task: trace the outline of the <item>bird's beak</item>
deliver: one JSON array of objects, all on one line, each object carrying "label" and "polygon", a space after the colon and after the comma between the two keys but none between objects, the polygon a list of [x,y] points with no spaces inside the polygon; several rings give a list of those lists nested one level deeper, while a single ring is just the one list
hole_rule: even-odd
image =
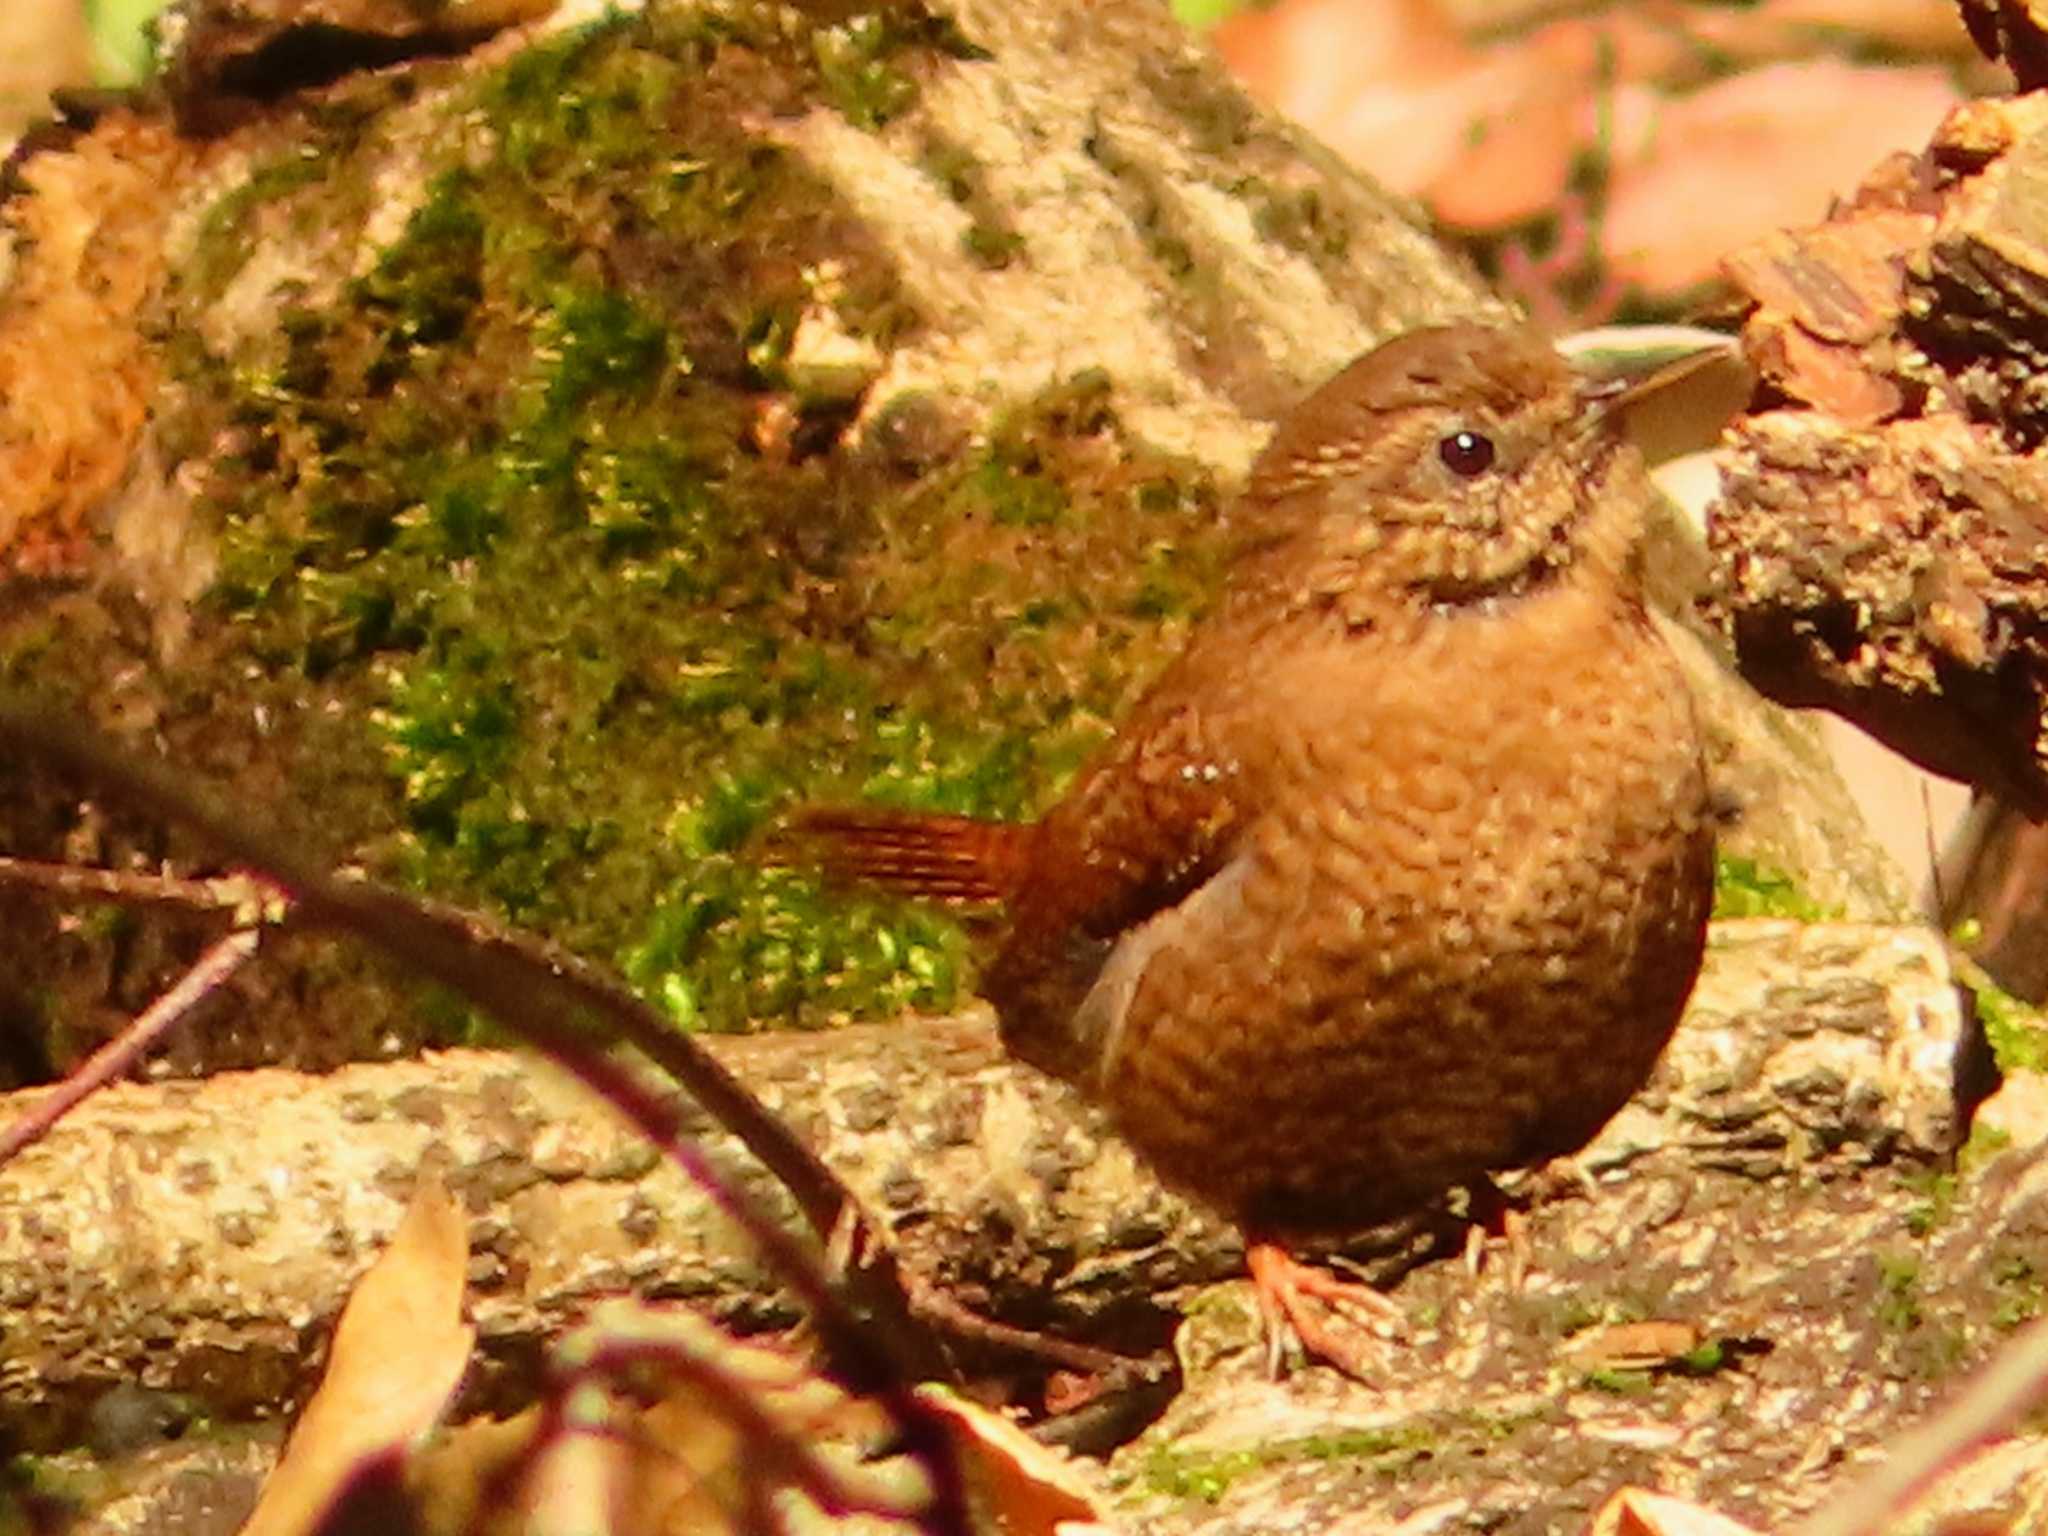
[{"label": "bird's beak", "polygon": [[1715,445],[1724,427],[1747,405],[1755,386],[1755,376],[1742,355],[1736,338],[1689,326],[1602,327],[1563,338],[1556,345],[1576,375],[1581,424],[1589,429],[1611,421],[1619,425],[1652,464]]}]

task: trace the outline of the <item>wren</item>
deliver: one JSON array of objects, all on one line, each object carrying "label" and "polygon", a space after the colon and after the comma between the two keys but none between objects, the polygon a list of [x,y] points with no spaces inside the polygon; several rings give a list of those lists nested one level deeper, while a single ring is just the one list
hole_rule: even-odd
[{"label": "wren", "polygon": [[1712,883],[1712,824],[1699,735],[1685,681],[1647,613],[1636,562],[1651,487],[1601,388],[1590,386],[1534,331],[1465,324],[1402,335],[1353,363],[1284,417],[1228,515],[1243,544],[1216,605],[1062,800],[1032,825],[848,808],[803,813],[794,834],[833,873],[936,898],[1003,903],[1005,935],[983,979],[1007,1049],[1094,1099],[1160,1177],[1241,1226],[1274,1349],[1290,1326],[1310,1350],[1357,1369],[1310,1301],[1389,1303],[1289,1256],[1292,1241],[1356,1231],[1504,1171],[1577,1152],[1646,1080],[1680,1016],[1701,962]]}]

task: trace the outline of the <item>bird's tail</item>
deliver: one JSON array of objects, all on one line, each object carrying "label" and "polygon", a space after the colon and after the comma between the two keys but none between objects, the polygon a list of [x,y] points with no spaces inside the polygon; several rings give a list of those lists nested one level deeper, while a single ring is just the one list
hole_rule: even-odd
[{"label": "bird's tail", "polygon": [[816,864],[835,882],[872,885],[926,899],[965,904],[1003,902],[1015,894],[1025,878],[1032,827],[956,816],[873,808],[818,807],[801,810],[772,840],[767,855],[772,862],[787,865]]}]

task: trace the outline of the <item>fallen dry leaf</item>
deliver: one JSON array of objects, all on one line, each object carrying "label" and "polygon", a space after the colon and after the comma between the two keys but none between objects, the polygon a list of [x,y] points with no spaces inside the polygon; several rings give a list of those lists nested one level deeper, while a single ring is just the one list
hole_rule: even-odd
[{"label": "fallen dry leaf", "polygon": [[1037,1441],[1008,1420],[936,1385],[918,1388],[918,1397],[941,1413],[952,1433],[968,1487],[970,1507],[977,1529],[1000,1530],[1007,1536],[1079,1536],[1111,1530],[1099,1492],[1072,1456]]},{"label": "fallen dry leaf", "polygon": [[555,1350],[556,1400],[507,1422],[479,1421],[449,1430],[416,1459],[407,1482],[427,1529],[448,1533],[487,1529],[604,1531],[613,1536],[717,1536],[765,1529],[759,1511],[772,1506],[781,1530],[809,1530],[825,1520],[820,1504],[867,1515],[862,1530],[911,1530],[930,1493],[920,1468],[905,1456],[873,1458],[893,1440],[889,1418],[870,1402],[851,1397],[780,1342],[739,1339],[688,1308],[618,1299],[601,1304]]},{"label": "fallen dry leaf", "polygon": [[1590,1536],[1760,1536],[1755,1530],[1692,1501],[1639,1488],[1624,1488],[1609,1498],[1595,1514],[1589,1528]]},{"label": "fallen dry leaf", "polygon": [[466,1223],[460,1209],[437,1180],[423,1183],[385,1251],[358,1282],[336,1325],[326,1374],[302,1415],[241,1536],[296,1536],[312,1530],[360,1467],[407,1444],[437,1421],[463,1375],[474,1343],[474,1329],[460,1320],[467,1255]]},{"label": "fallen dry leaf", "polygon": [[1678,1361],[1699,1347],[1703,1339],[1696,1325],[1677,1320],[1649,1320],[1591,1328],[1572,1337],[1559,1351],[1559,1359],[1579,1369],[1624,1369],[1649,1368]]},{"label": "fallen dry leaf", "polygon": [[1750,6],[1694,6],[1690,20],[1695,35],[1737,59],[1758,60],[1839,46],[1844,37],[1882,46],[1891,53],[1969,59],[1974,50],[1954,0],[1767,0]]},{"label": "fallen dry leaf", "polygon": [[1577,158],[1600,136],[1604,89],[1671,69],[1686,51],[1674,30],[1633,11],[1559,21],[1511,38],[1475,44],[1438,0],[1287,0],[1278,6],[1242,10],[1216,29],[1214,44],[1245,87],[1302,124],[1382,184],[1425,199],[1443,222],[1478,231],[1508,226],[1550,211],[1567,189]]},{"label": "fallen dry leaf", "polygon": [[[911,1531],[931,1492],[923,1467],[906,1455],[877,1455],[898,1440],[888,1416],[873,1403],[850,1396],[776,1341],[739,1340],[688,1309],[621,1300],[604,1304],[558,1349],[557,1364],[572,1380],[555,1417],[532,1411],[512,1422],[463,1426],[440,1438],[415,1466],[410,1483],[429,1528],[438,1532],[472,1529],[487,1496],[499,1501],[489,1516],[530,1529],[605,1529],[619,1536],[720,1536],[763,1529],[761,1510],[774,1510],[774,1529],[803,1533],[845,1527],[826,1510],[854,1513],[863,1532]],[[958,1461],[973,1529],[1015,1536],[1086,1536],[1109,1531],[1098,1490],[1080,1463],[942,1387],[926,1385],[916,1395],[937,1416]],[[659,1399],[645,1404],[624,1388],[629,1381],[643,1394],[661,1382]]]},{"label": "fallen dry leaf", "polygon": [[[1886,0],[1868,13],[1841,0],[1776,0],[1744,8],[1654,0],[1572,17],[1517,0],[1285,0],[1235,14],[1213,34],[1225,61],[1252,92],[1303,124],[1379,182],[1424,200],[1440,222],[1480,234],[1554,217],[1568,269],[1581,262],[1575,232],[1603,195],[1582,182],[1589,167],[1606,167],[1604,215],[1591,223],[1593,267],[1626,286],[1671,293],[1712,278],[1721,255],[1773,229],[1814,219],[1888,153],[1920,144],[1932,124],[1961,97],[1947,66],[1968,56],[1962,25],[1946,0]],[[1922,67],[1873,66],[1847,57],[1856,44],[1917,52],[1946,62]],[[1732,60],[1762,66],[1717,78]]]}]

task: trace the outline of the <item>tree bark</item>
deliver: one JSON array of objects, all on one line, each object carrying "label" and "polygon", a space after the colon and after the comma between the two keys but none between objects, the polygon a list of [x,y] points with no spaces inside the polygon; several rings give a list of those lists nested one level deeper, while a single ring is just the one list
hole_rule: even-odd
[{"label": "tree bark", "polygon": [[[621,1292],[685,1301],[744,1331],[795,1321],[771,1276],[701,1194],[564,1074],[521,1054],[458,1050],[313,1077],[273,1069],[110,1089],[0,1171],[0,1432],[27,1446],[68,1443],[101,1395],[122,1383],[176,1389],[222,1420],[279,1411],[315,1379],[323,1335],[351,1284],[393,1228],[421,1171],[435,1169],[471,1216],[471,1305],[484,1353],[470,1403],[503,1406],[529,1393],[548,1342],[598,1298]],[[853,1027],[827,1035],[708,1039],[718,1056],[815,1146],[897,1244],[905,1268],[997,1319],[1141,1353],[1165,1341],[1175,1289],[1233,1273],[1240,1253],[1234,1232],[1159,1187],[1093,1113],[1059,1085],[1004,1059],[985,1017]],[[1821,1172],[1939,1157],[1958,1141],[1982,1080],[1974,1034],[1935,940],[1916,930],[1761,921],[1719,926],[1700,994],[1656,1078],[1579,1160],[1602,1183],[1731,1171],[1763,1188]],[[1392,1275],[1430,1246],[1456,1251],[1458,1233],[1439,1222],[1367,1243]],[[788,1202],[710,1126],[704,1136],[744,1185],[798,1226]]]}]

